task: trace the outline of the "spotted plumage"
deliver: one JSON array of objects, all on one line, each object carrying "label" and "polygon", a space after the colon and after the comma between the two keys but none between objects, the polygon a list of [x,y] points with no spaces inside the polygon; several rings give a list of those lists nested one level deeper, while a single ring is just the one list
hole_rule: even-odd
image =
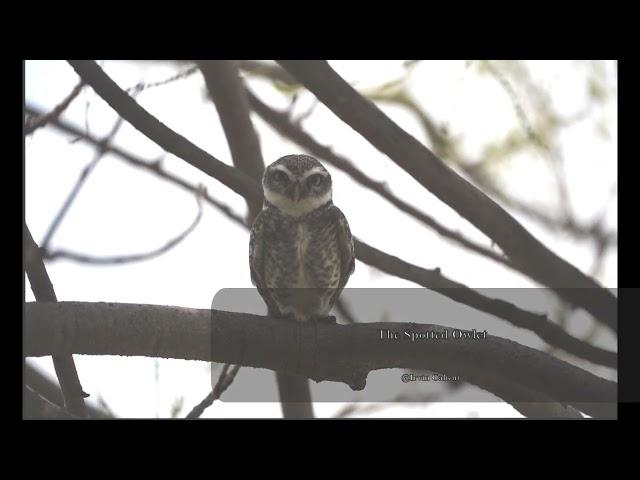
[{"label": "spotted plumage", "polygon": [[252,281],[267,304],[271,315],[304,321],[327,316],[355,267],[353,241],[346,218],[331,200],[332,187],[330,174],[315,158],[305,155],[291,155],[282,158],[269,166],[265,172],[263,183],[265,198],[264,208],[255,220],[251,231],[250,250],[250,266]]}]

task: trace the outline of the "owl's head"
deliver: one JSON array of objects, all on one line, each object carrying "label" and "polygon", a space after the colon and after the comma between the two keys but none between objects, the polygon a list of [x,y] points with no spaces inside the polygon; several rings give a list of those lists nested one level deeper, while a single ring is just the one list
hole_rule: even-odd
[{"label": "owl's head", "polygon": [[332,182],[330,174],[319,161],[309,155],[287,155],[279,159],[267,167],[263,177],[263,188],[266,201],[287,215],[298,216],[308,213],[326,204],[332,200]]}]

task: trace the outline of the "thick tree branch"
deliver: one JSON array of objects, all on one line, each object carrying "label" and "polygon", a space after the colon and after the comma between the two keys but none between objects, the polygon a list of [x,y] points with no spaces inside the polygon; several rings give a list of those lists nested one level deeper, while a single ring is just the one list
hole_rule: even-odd
[{"label": "thick tree branch", "polygon": [[[554,401],[571,405],[592,416],[615,416],[616,383],[608,381],[544,353],[509,340],[491,336],[484,340],[452,339],[453,329],[429,324],[375,323],[344,326],[313,323],[299,323],[248,314],[151,305],[70,302],[54,303],[26,303],[24,324],[25,356],[69,354],[145,356],[210,361],[275,370],[307,377],[317,381],[343,382],[358,390],[365,388],[367,374],[373,370],[395,368],[427,369],[449,375],[460,375],[461,379],[502,396],[510,396],[510,401],[531,401],[525,398],[515,398],[519,389],[532,390]],[[428,342],[384,342],[380,340],[380,329],[449,332],[449,339]]]},{"label": "thick tree branch", "polygon": [[[53,287],[43,262],[41,252],[25,223],[23,227],[23,235],[25,262],[25,270],[35,297],[38,302],[56,302],[57,300]],[[54,366],[64,397],[65,407],[71,415],[81,417],[86,417],[86,409],[83,398],[88,395],[82,390],[72,354],[67,355],[53,355]]]},{"label": "thick tree branch", "polygon": [[[197,62],[204,78],[210,95],[213,100],[226,136],[234,165],[240,170],[253,179],[260,182],[264,172],[264,165],[258,136],[251,121],[250,114],[250,108],[242,78],[239,73],[238,62],[226,60],[224,61],[201,61]],[[249,225],[262,208],[262,202],[258,199],[248,199],[249,215]]]},{"label": "thick tree branch", "polygon": [[617,331],[617,300],[611,292],[603,288],[594,280],[549,250],[501,207],[486,195],[449,168],[427,148],[403,130],[380,110],[374,103],[361,96],[324,61],[279,61],[281,65],[295,77],[339,117],[440,199],[459,213],[497,243],[512,261],[525,269],[532,278],[567,295],[570,302],[585,309],[613,331]]}]

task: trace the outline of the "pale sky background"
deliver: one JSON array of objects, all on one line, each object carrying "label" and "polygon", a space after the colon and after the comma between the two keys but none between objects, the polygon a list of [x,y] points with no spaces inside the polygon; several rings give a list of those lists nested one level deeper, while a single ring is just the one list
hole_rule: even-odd
[{"label": "pale sky background", "polygon": [[[220,288],[251,287],[248,265],[248,232],[206,204],[201,222],[187,239],[164,255],[148,261],[120,266],[88,266],[64,260],[46,263],[59,301],[104,301],[209,308],[214,295]],[[182,189],[106,154],[92,173],[50,245],[99,256],[151,251],[183,231],[197,214],[196,200]],[[379,249],[426,268],[440,267],[445,276],[475,288],[508,288],[537,286],[525,277],[451,243],[354,182],[346,175],[325,163],[334,178],[334,203],[344,211],[354,234]],[[183,397],[182,417],[211,390],[209,363],[130,357],[75,356],[82,388],[91,394],[90,403],[101,396],[118,417],[168,417],[173,403]],[[463,61],[425,61],[415,65],[408,86],[419,103],[439,122],[446,122],[453,135],[461,135],[464,156],[477,159],[485,146],[519,125],[510,97],[495,79]],[[583,120],[563,130],[560,138],[572,208],[578,218],[585,223],[600,215],[617,180],[617,67],[614,61],[602,62],[609,96]],[[84,142],[70,143],[71,137],[47,126],[26,139],[25,210],[27,224],[38,244],[81,172],[94,156],[94,149]],[[319,104],[302,125],[319,140],[345,155],[374,178],[386,182],[394,193],[438,219],[443,224],[489,247],[491,241]],[[224,162],[232,164],[228,148],[214,105],[206,99],[203,78],[197,73],[185,79],[141,92],[136,100],[169,127]],[[587,101],[587,63],[570,61],[527,61],[532,76],[551,96],[555,110],[568,116],[582,109]],[[163,167],[188,181],[206,184],[209,193],[244,215],[246,202],[234,192],[161,149],[125,121],[113,143],[150,161],[163,157]],[[555,191],[547,167],[539,152],[531,149],[516,156],[504,166],[503,177],[513,194],[553,211]],[[26,103],[47,111],[59,103],[79,81],[77,75],[65,61],[27,61],[25,68]],[[397,405],[369,414],[373,416],[520,416],[510,405],[498,403],[448,403],[419,406]],[[118,115],[87,86],[61,117],[99,137],[109,133]],[[594,262],[593,244],[550,231],[514,211],[513,215],[546,246],[586,273]],[[337,72],[359,89],[377,86],[403,75],[402,61],[331,61]],[[123,88],[167,78],[186,67],[167,62],[103,61],[103,69]],[[216,402],[202,417],[281,417],[280,404],[235,404]],[[286,154],[303,152],[300,148],[282,138],[253,113],[266,164]],[[358,262],[348,287],[417,287]],[[249,77],[248,84],[264,102],[284,110],[290,99],[265,80]],[[428,145],[417,119],[405,110],[382,104],[383,110],[404,129]],[[617,288],[617,246],[608,251],[598,279],[605,287]],[[605,212],[608,229],[617,231],[617,190]],[[332,416],[342,404],[314,404],[317,416]],[[51,376],[55,375],[50,357],[28,360]],[[313,96],[305,92],[297,102],[295,113],[304,112],[313,102]],[[595,341],[600,345],[615,345],[615,337],[603,330]],[[593,367],[592,372],[616,380],[616,371]],[[535,116],[524,91],[520,91],[526,113]],[[35,300],[25,278],[26,302]],[[577,322],[575,332],[584,332],[588,322]]]}]

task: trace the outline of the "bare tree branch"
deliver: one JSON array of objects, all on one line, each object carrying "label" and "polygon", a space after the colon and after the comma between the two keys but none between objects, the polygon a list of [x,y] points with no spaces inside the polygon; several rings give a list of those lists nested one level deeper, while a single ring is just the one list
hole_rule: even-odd
[{"label": "bare tree branch", "polygon": [[186,78],[192,75],[198,71],[198,66],[191,66],[163,80],[153,82],[145,83],[139,83],[125,90],[129,93],[133,94],[141,92],[148,89],[169,84],[178,80]]},{"label": "bare tree branch", "polygon": [[[199,61],[198,65],[205,80],[209,94],[213,100],[226,136],[234,165],[240,170],[259,183],[263,175],[265,166],[260,147],[259,139],[250,118],[250,108],[243,81],[240,76],[237,61]],[[247,199],[249,210],[249,225],[262,209],[262,201],[258,199]]]},{"label": "bare tree branch", "polygon": [[29,135],[39,128],[45,125],[52,120],[57,119],[62,113],[78,95],[84,86],[84,82],[80,81],[74,88],[68,96],[50,112],[35,117],[35,120],[28,122],[24,129],[24,136]]},{"label": "bare tree branch", "polygon": [[[25,223],[23,227],[23,235],[25,262],[25,270],[35,297],[38,302],[56,302],[57,300],[54,289],[43,262],[41,252],[30,233],[29,229]],[[54,366],[64,397],[64,405],[70,414],[80,417],[86,417],[86,408],[83,400],[87,395],[82,389],[72,355],[53,355]]]},{"label": "bare tree branch", "polygon": [[237,365],[224,364],[223,368],[216,384],[210,393],[197,405],[193,408],[185,418],[190,419],[199,418],[202,414],[215,400],[219,399],[224,392],[232,383],[240,367]]},{"label": "bare tree branch", "polygon": [[498,244],[511,260],[525,269],[531,277],[541,283],[568,295],[567,300],[583,308],[612,330],[617,332],[617,299],[611,292],[603,288],[594,280],[549,250],[501,207],[481,191],[451,170],[427,148],[392,121],[374,104],[361,96],[324,61],[279,61],[281,65],[302,83],[339,117],[416,179],[422,185],[468,220]]},{"label": "bare tree branch", "polygon": [[[341,381],[356,390],[364,389],[368,372],[379,369],[398,368],[423,368],[449,375],[459,375],[463,380],[495,393],[496,388],[509,391],[511,401],[531,401],[527,398],[517,398],[518,388],[536,392],[557,402],[571,405],[592,416],[615,416],[618,385],[539,351],[499,337],[489,336],[484,340],[453,340],[453,329],[431,324],[375,323],[344,326],[315,323],[296,324],[283,320],[248,314],[151,305],[76,302],[44,303],[35,302],[25,304],[24,335],[24,353],[28,356],[68,354],[144,356],[209,361],[281,371],[321,381]],[[449,331],[449,339],[430,342],[428,348],[419,342],[380,342],[380,331],[385,329]],[[278,341],[278,348],[273,347],[274,338]],[[502,391],[498,393],[503,399],[506,394]],[[515,390],[508,390],[510,385],[515,385]]]}]

